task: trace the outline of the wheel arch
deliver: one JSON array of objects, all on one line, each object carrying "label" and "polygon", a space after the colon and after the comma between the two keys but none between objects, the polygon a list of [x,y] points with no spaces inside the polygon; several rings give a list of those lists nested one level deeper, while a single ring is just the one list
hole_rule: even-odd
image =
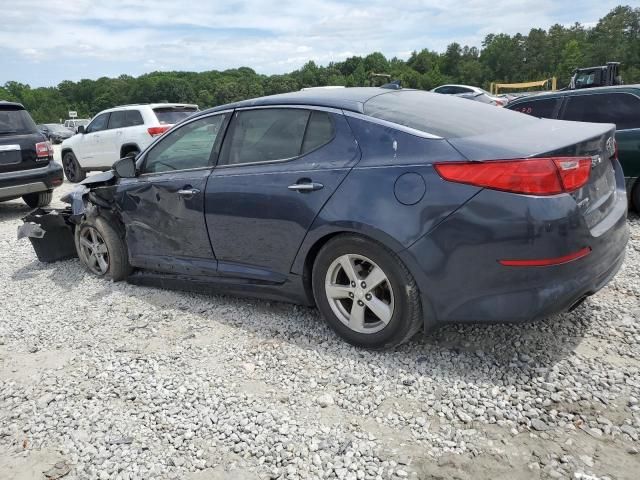
[{"label": "wheel arch", "polygon": [[72,148],[70,147],[64,147],[61,151],[61,160],[65,158],[64,157],[67,153],[71,153],[75,155]]},{"label": "wheel arch", "polygon": [[132,151],[136,151],[140,152],[142,150],[141,149],[137,143],[133,142],[129,142],[122,145],[120,149],[120,158],[122,158],[128,153]]},{"label": "wheel arch", "polygon": [[[400,243],[387,234],[373,227],[366,225],[357,225],[351,222],[347,225],[343,224],[327,225],[319,228],[308,234],[298,252],[291,269],[292,273],[302,276],[305,292],[311,304],[315,304],[311,283],[313,266],[318,253],[323,246],[332,239],[341,235],[355,235],[382,245],[396,253],[404,248]],[[411,272],[412,270],[408,265],[407,267]]]}]

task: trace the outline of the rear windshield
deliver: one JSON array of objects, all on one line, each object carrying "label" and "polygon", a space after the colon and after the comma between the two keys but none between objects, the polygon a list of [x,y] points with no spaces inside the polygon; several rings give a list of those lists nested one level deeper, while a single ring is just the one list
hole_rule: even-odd
[{"label": "rear windshield", "polygon": [[0,107],[0,135],[15,134],[26,134],[35,133],[37,130],[36,125],[27,111],[13,107]]},{"label": "rear windshield", "polygon": [[503,108],[455,97],[414,90],[404,90],[382,94],[372,98],[364,104],[364,113],[369,116],[398,124],[445,138],[464,137],[502,131],[527,125],[539,121],[536,118],[507,110]]},{"label": "rear windshield", "polygon": [[194,113],[198,111],[196,107],[162,107],[160,108],[155,108],[154,111],[158,120],[160,124],[164,125],[175,124],[186,118]]}]

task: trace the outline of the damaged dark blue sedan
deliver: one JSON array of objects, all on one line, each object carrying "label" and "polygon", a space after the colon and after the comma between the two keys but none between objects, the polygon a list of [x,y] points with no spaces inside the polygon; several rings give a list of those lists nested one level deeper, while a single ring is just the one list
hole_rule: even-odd
[{"label": "damaged dark blue sedan", "polygon": [[250,295],[317,306],[331,327],[349,343],[370,348],[392,347],[410,339],[418,330],[452,322],[517,322],[534,320],[569,310],[603,287],[621,267],[628,236],[624,179],[615,151],[614,125],[551,121],[447,96],[405,89],[348,88],[311,90],[239,102],[198,113],[170,130],[137,157],[118,160],[113,173],[90,177],[77,195],[75,237],[79,258],[92,273],[113,279],[168,288]]}]

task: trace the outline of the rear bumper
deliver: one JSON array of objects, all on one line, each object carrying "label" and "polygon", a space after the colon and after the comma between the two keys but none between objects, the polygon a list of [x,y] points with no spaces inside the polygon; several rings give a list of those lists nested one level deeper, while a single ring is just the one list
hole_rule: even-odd
[{"label": "rear bumper", "polygon": [[19,197],[26,194],[42,192],[52,190],[63,183],[63,170],[61,166],[55,162],[51,161],[48,165],[38,168],[9,172],[0,173],[0,200],[5,200]]},{"label": "rear bumper", "polygon": [[[532,321],[566,311],[586,296],[594,294],[608,283],[622,265],[629,234],[626,220],[627,202],[622,175],[619,170],[614,205],[605,218],[590,230],[573,199],[570,195],[543,198],[522,196],[487,190],[482,191],[427,235],[399,254],[413,272],[422,294],[426,327],[444,323],[465,322],[511,323]],[[514,267],[500,264],[498,260],[558,258],[579,251],[586,247],[592,248],[589,255],[564,264],[540,267]]]}]

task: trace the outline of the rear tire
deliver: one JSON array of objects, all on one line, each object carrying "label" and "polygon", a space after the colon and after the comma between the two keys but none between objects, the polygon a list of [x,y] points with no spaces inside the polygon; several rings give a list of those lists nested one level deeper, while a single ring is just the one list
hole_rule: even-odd
[{"label": "rear tire", "polygon": [[128,258],[126,243],[113,226],[104,217],[98,216],[90,218],[85,218],[75,230],[75,242],[78,255],[85,268],[96,276],[108,278],[116,282],[126,279],[132,271]]},{"label": "rear tire", "polygon": [[52,191],[45,191],[47,192],[42,192],[27,194],[22,197],[23,201],[31,208],[38,208],[46,206],[50,204],[52,200]]},{"label": "rear tire", "polygon": [[328,241],[319,252],[315,260],[312,273],[312,285],[317,306],[327,322],[336,333],[352,345],[373,349],[383,349],[397,346],[410,340],[422,326],[420,295],[415,281],[406,267],[397,255],[380,244],[356,235],[341,235]]},{"label": "rear tire", "polygon": [[66,177],[70,182],[74,183],[78,183],[86,178],[86,172],[82,170],[75,156],[72,152],[67,152],[64,156],[62,161],[64,173]]},{"label": "rear tire", "polygon": [[636,180],[635,185],[633,188],[631,196],[631,203],[633,208],[635,209],[636,213],[640,214],[640,179]]}]

